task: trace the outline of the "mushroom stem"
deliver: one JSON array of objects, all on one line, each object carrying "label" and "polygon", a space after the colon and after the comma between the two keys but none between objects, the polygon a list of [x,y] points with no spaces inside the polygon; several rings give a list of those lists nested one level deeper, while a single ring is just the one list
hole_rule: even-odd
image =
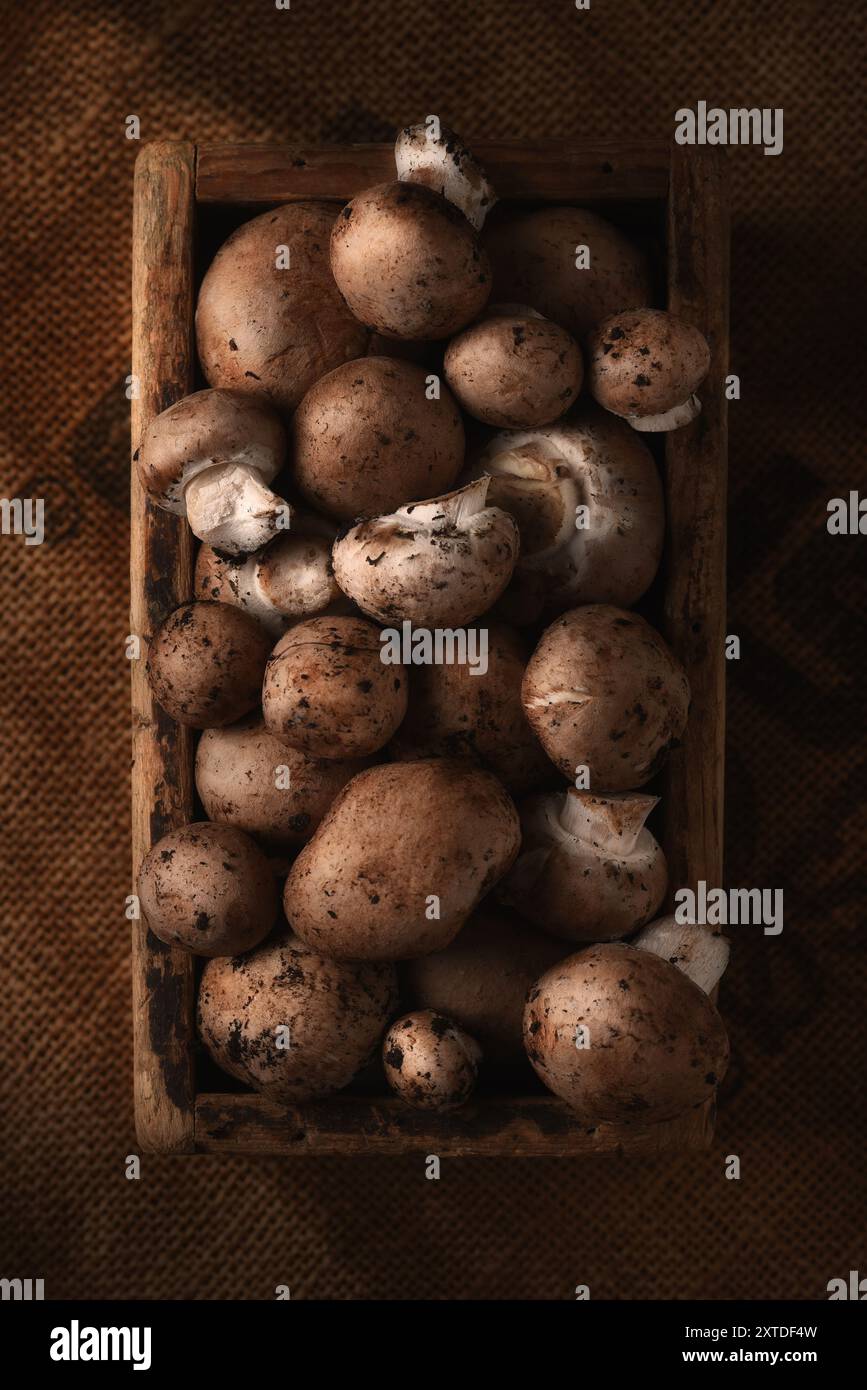
[{"label": "mushroom stem", "polygon": [[479,163],[453,132],[442,126],[438,135],[425,122],[401,130],[395,145],[395,161],[399,181],[419,183],[439,193],[459,209],[477,231],[481,230],[488,212],[497,200],[497,196]]},{"label": "mushroom stem", "polygon": [[405,506],[397,514],[405,517],[417,525],[431,525],[438,530],[461,530],[471,518],[484,510],[490,481],[489,477],[483,477],[462,488],[433,500]]},{"label": "mushroom stem", "polygon": [[711,931],[705,926],[692,923],[679,923],[673,915],[651,922],[631,943],[636,947],[653,953],[673,964],[709,994],[720,980],[727,966],[730,950],[729,941],[720,934]]},{"label": "mushroom stem", "polygon": [[292,514],[288,504],[267,487],[259,470],[243,463],[216,464],[196,474],[184,488],[188,520],[195,535],[219,552],[234,555],[246,554],[260,548],[276,535],[280,529],[286,529],[285,520]]},{"label": "mushroom stem", "polygon": [[590,843],[612,857],[625,858],[634,853],[648,816],[660,799],[656,796],[637,794],[610,795],[604,798],[570,788],[566,793],[560,816],[560,825],[565,832],[581,841]]},{"label": "mushroom stem", "polygon": [[692,422],[701,413],[701,405],[697,395],[693,394],[683,402],[673,407],[668,411],[661,414],[640,416],[636,415],[626,415],[622,417],[638,432],[665,432],[680,428]]}]

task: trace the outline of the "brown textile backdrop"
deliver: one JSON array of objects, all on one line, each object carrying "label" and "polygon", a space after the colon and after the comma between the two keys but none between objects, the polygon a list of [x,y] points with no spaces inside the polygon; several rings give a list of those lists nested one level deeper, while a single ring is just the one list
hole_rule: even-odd
[{"label": "brown textile backdrop", "polygon": [[[856,360],[863,288],[864,6],[855,0],[594,0],[588,13],[563,0],[293,0],[287,12],[268,1],[3,2],[0,91],[2,194],[2,494],[47,498],[48,540],[39,548],[2,536],[2,905],[4,913],[0,1274],[44,1277],[49,1298],[268,1299],[285,1282],[296,1298],[568,1298],[579,1281],[597,1298],[818,1298],[831,1277],[867,1269],[864,1218],[865,959],[857,875],[864,842],[865,539],[827,536],[825,501],[864,483],[864,376]],[[139,115],[143,139],[352,141],[389,138],[397,125],[433,111],[468,135],[669,138],[676,108],[697,103],[785,108],[785,153],[774,159],[751,147],[733,150],[733,367],[742,377],[742,400],[731,407],[730,630],[741,635],[742,660],[729,666],[728,883],[785,888],[787,923],[780,939],[742,930],[722,998],[737,1056],[711,1152],[655,1161],[446,1161],[441,1182],[425,1181],[421,1160],[144,1158],[141,1182],[123,1176],[132,1138],[128,939],[122,909],[130,878],[128,817],[127,518],[130,231],[134,143],[123,138],[126,115]],[[741,1181],[724,1179],[725,1154],[741,1156]]]}]

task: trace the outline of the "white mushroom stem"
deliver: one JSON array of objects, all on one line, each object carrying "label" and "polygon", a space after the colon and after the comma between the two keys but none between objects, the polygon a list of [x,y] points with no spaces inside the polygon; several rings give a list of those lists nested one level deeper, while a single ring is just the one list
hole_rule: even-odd
[{"label": "white mushroom stem", "polygon": [[481,166],[453,132],[444,127],[435,135],[433,125],[419,124],[401,130],[395,145],[395,162],[399,182],[421,183],[439,193],[458,208],[477,231],[481,230],[487,214],[497,201],[497,197]]},{"label": "white mushroom stem", "polygon": [[649,951],[669,961],[696,983],[708,995],[721,979],[729,960],[730,948],[728,940],[720,934],[711,931],[705,926],[692,923],[679,923],[673,915],[651,922],[631,943],[638,948]]},{"label": "white mushroom stem", "polygon": [[291,514],[290,506],[268,488],[258,470],[245,464],[225,463],[204,469],[195,475],[186,486],[184,493],[190,527],[196,536],[219,552],[232,555],[239,555],[258,550],[285,527]]},{"label": "white mushroom stem", "polygon": [[485,477],[471,483],[465,487],[447,494],[440,498],[408,505],[398,510],[394,515],[420,529],[428,527],[434,530],[464,530],[473,517],[485,510],[490,479]]},{"label": "white mushroom stem", "polygon": [[629,414],[622,417],[638,432],[666,432],[680,428],[692,422],[701,412],[701,405],[697,395],[693,394],[686,400],[662,414],[638,416]]},{"label": "white mushroom stem", "polygon": [[635,852],[648,815],[658,803],[659,797],[640,794],[615,794],[605,797],[596,797],[570,788],[565,797],[560,815],[560,824],[565,833],[593,846],[603,854],[614,858],[625,859]]}]

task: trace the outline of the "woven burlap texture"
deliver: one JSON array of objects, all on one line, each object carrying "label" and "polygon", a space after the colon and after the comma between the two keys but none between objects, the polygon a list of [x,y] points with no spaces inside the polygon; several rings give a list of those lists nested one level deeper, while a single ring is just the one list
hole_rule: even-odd
[{"label": "woven burlap texture", "polygon": [[[863,837],[864,544],[825,532],[825,501],[863,483],[864,394],[854,358],[863,239],[854,174],[865,137],[855,106],[863,87],[863,7],[831,1],[597,0],[584,12],[567,0],[296,0],[284,11],[267,1],[37,4],[4,6],[2,69],[2,494],[47,498],[49,539],[41,547],[2,537],[3,968],[1,1273],[44,1277],[49,1297],[261,1299],[288,1283],[295,1298],[569,1298],[580,1282],[597,1298],[811,1298],[864,1261],[861,1082],[865,1070],[864,961],[857,873]],[[433,111],[471,136],[669,139],[678,107],[697,103],[784,107],[785,153],[774,159],[751,147],[731,151],[734,220],[732,360],[743,390],[731,413],[730,631],[740,635],[743,655],[729,667],[728,882],[786,889],[786,929],[779,939],[740,930],[722,998],[737,1056],[711,1152],[652,1161],[446,1161],[440,1182],[425,1181],[422,1160],[144,1159],[140,1182],[124,1178],[133,1141],[128,937],[122,907],[129,889],[127,595],[129,297],[132,165],[139,146],[125,138],[125,117],[138,115],[143,139],[344,141],[387,138],[398,124]],[[741,1180],[725,1180],[725,1155],[740,1155]]]}]

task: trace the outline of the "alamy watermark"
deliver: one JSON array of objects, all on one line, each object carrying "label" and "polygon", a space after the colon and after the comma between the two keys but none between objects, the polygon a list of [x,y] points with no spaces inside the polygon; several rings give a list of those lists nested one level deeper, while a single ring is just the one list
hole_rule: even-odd
[{"label": "alamy watermark", "polygon": [[675,114],[675,143],[682,145],[748,145],[763,146],[765,156],[777,156],[783,152],[783,108],[739,108],[725,109],[708,106],[707,101],[699,101],[695,110],[688,108],[678,109]]},{"label": "alamy watermark", "polygon": [[44,526],[45,503],[43,499],[15,498],[0,498],[0,531],[4,535],[24,535],[26,545],[39,545],[43,543],[45,533]]},{"label": "alamy watermark", "polygon": [[404,620],[400,629],[386,628],[380,633],[381,659],[384,664],[425,665],[467,665],[474,676],[485,675],[488,669],[488,628],[440,629],[414,628],[410,620]]},{"label": "alamy watermark", "polygon": [[678,889],[675,894],[675,919],[680,924],[693,924],[715,926],[740,925],[761,925],[765,935],[778,935],[783,929],[783,889],[709,888],[705,880],[700,880],[695,891],[688,888]]}]

